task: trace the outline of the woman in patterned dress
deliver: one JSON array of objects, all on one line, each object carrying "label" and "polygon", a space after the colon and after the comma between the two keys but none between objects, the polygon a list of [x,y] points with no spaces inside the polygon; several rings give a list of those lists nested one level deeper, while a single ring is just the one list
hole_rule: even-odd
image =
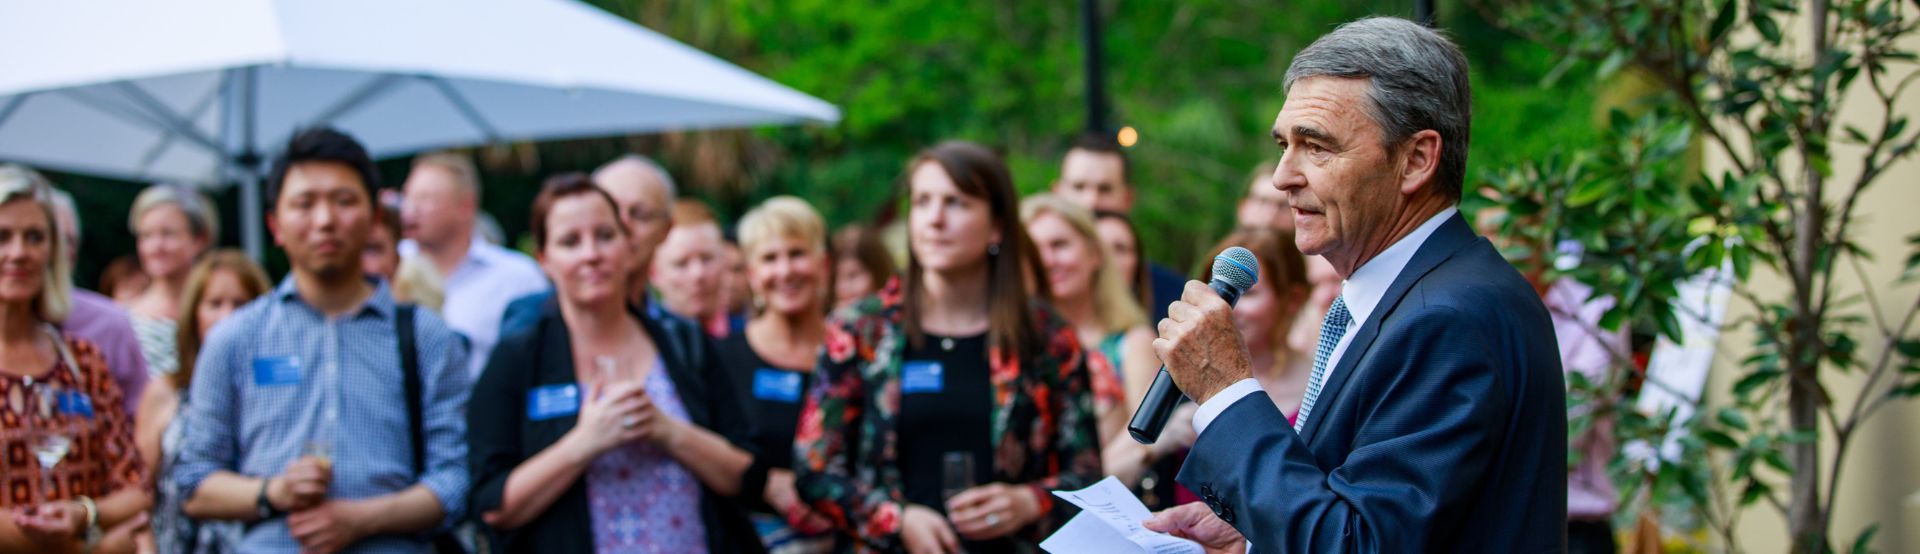
[{"label": "woman in patterned dress", "polygon": [[[54,217],[46,183],[19,166],[0,166],[0,453],[0,552],[130,552],[134,548],[130,531],[148,508],[145,468],[135,450],[131,422],[105,360],[90,342],[61,336],[53,325],[63,320],[71,306],[67,247],[53,228]],[[106,538],[102,530],[133,522]]]},{"label": "woman in patterned dress", "polygon": [[555,285],[556,294],[534,326],[507,337],[496,346],[473,391],[468,410],[473,513],[499,535],[499,552],[761,552],[761,544],[741,507],[764,493],[767,470],[747,446],[747,425],[725,372],[718,369],[715,352],[695,324],[669,316],[649,317],[626,303],[638,252],[627,227],[620,219],[614,200],[581,174],[552,177],[534,202],[532,228],[540,264]]},{"label": "woman in patterned dress", "polygon": [[156,381],[164,380],[178,369],[177,343],[177,321],[189,274],[198,258],[216,243],[219,235],[218,218],[210,201],[198,191],[175,185],[156,185],[144,189],[135,199],[129,217],[129,228],[135,236],[140,267],[150,278],[150,284],[126,306],[152,379]]},{"label": "woman in patterned dress", "polygon": [[797,431],[795,468],[800,496],[866,550],[928,552],[1034,552],[1038,541],[1064,522],[1064,503],[1053,502],[1049,490],[1082,488],[1100,477],[1101,466],[1089,371],[1073,328],[1035,299],[1048,297],[1047,282],[1038,276],[1035,250],[1021,227],[1012,180],[998,156],[978,145],[951,141],[924,151],[909,164],[909,267],[903,278],[838,314],[828,327],[826,345]]}]

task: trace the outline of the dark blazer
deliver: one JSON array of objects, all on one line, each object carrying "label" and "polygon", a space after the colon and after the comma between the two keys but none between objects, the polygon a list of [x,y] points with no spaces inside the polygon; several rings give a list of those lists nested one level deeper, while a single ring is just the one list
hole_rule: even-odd
[{"label": "dark blazer", "polygon": [[1229,406],[1201,435],[1178,478],[1245,536],[1259,552],[1559,552],[1565,549],[1567,432],[1565,394],[1553,328],[1539,294],[1458,214],[1443,223],[1415,253],[1362,326],[1327,379],[1307,424],[1298,435],[1265,395],[1250,395]]},{"label": "dark blazer", "polygon": [[[534,422],[527,419],[526,399],[529,391],[538,386],[575,383],[570,336],[556,304],[549,300],[534,325],[499,341],[473,390],[468,409],[469,453],[473,482],[470,505],[474,519],[499,507],[510,471],[563,437],[577,422],[573,415]],[[754,452],[747,439],[749,425],[711,345],[696,326],[672,316],[648,317],[634,309],[659,352],[692,423],[720,434],[742,448]],[[585,479],[563,484],[568,490],[536,520],[511,531],[496,530],[498,552],[592,552],[594,545]],[[743,508],[764,490],[767,466],[757,458],[743,479],[741,496],[726,498],[703,486],[701,513],[710,552],[765,552]]]}]

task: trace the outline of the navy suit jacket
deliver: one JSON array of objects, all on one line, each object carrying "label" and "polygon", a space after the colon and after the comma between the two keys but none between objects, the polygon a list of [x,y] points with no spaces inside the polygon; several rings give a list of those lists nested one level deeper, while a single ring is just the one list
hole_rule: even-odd
[{"label": "navy suit jacket", "polygon": [[1199,437],[1178,478],[1262,552],[1559,552],[1565,550],[1567,425],[1564,387],[1552,323],[1538,293],[1458,215],[1444,222],[1413,255],[1330,373],[1306,426],[1297,434],[1264,394],[1249,395],[1228,407]]}]

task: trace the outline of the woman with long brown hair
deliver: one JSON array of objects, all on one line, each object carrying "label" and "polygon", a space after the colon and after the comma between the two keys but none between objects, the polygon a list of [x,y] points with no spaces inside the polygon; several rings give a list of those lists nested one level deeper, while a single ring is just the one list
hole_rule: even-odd
[{"label": "woman with long brown hair", "polygon": [[949,141],[922,152],[908,165],[909,263],[903,278],[840,314],[828,325],[826,343],[796,438],[796,472],[800,496],[870,550],[944,552],[972,552],[1027,550],[1063,522],[1048,491],[1079,488],[1097,480],[1101,471],[1089,373],[1073,329],[1049,309],[1029,299],[1047,297],[1035,251],[1020,223],[1013,184],[1003,161],[985,147]]},{"label": "woman with long brown hair", "polygon": [[186,403],[185,392],[190,389],[197,355],[204,340],[215,325],[242,306],[270,290],[271,285],[262,269],[243,253],[235,250],[220,250],[209,254],[193,267],[187,279],[177,321],[178,369],[165,379],[154,381],[143,392],[135,428],[135,439],[142,459],[148,467],[154,468],[156,508],[153,512],[152,527],[155,544],[161,553],[194,552],[198,543],[197,525],[184,516],[180,509],[189,491],[178,491],[167,474],[186,430],[177,415]]}]

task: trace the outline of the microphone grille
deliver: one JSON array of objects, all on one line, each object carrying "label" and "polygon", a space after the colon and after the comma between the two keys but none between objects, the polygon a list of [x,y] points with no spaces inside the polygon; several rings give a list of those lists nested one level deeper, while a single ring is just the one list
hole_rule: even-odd
[{"label": "microphone grille", "polygon": [[1244,247],[1232,246],[1217,255],[1212,265],[1212,278],[1223,282],[1243,293],[1254,285],[1258,280],[1258,270],[1259,264],[1253,253]]}]

